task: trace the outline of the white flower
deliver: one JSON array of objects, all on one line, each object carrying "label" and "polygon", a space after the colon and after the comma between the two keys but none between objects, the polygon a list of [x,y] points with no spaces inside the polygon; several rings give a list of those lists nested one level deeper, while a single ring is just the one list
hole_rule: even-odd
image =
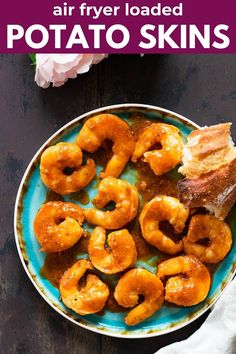
[{"label": "white flower", "polygon": [[36,67],[35,80],[38,86],[45,88],[49,87],[51,83],[56,87],[63,85],[69,78],[76,78],[78,74],[82,74],[88,72],[91,66],[98,63],[109,55],[103,54],[36,54]]}]

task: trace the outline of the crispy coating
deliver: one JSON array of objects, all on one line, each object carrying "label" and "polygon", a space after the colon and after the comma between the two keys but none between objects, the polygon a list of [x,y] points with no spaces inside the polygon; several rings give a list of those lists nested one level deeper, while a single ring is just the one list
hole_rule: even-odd
[{"label": "crispy coating", "polygon": [[116,116],[111,114],[100,114],[89,119],[85,122],[77,138],[77,143],[80,147],[82,149],[91,153],[94,153],[101,145],[103,141],[108,140],[112,141],[113,143],[112,149],[113,155],[106,167],[105,171],[101,173],[101,178],[109,177],[110,176],[114,177],[118,177],[121,173],[125,167],[129,159],[132,154],[134,148],[134,144],[132,135],[129,127],[127,123]]},{"label": "crispy coating", "polygon": [[[65,143],[59,143],[46,149],[43,153],[41,157],[40,169],[41,177],[43,181],[46,186],[54,191],[59,194],[64,195],[71,193],[83,188],[91,182],[95,175],[96,171],[96,167],[95,163],[92,159],[88,159],[86,164],[82,166],[82,159],[83,157],[81,149],[76,144],[63,142]],[[71,169],[71,173],[67,174],[65,169]]]},{"label": "crispy coating", "polygon": [[65,250],[71,247],[78,242],[81,237],[83,233],[82,225],[84,218],[83,212],[81,208],[77,205],[72,203],[59,201],[54,201],[42,205],[37,214],[34,221],[34,229],[37,239],[41,246],[41,250],[49,253],[54,252],[60,252]]},{"label": "crispy coating", "polygon": [[174,228],[176,233],[182,232],[189,214],[189,210],[175,198],[166,196],[157,196],[144,206],[139,218],[140,223],[143,236],[147,242],[154,246],[163,252],[170,254],[174,254],[181,251],[183,247],[181,240],[177,243],[170,238],[166,235],[160,230],[159,225],[161,221],[168,221]]},{"label": "crispy coating", "polygon": [[93,208],[84,209],[85,220],[92,224],[101,226],[106,229],[117,229],[121,228],[129,222],[133,220],[137,214],[138,211],[139,199],[137,188],[128,183],[127,181],[118,179],[111,177],[107,177],[101,181],[98,187],[98,194],[94,199],[94,203],[97,208],[103,208],[111,201],[116,203],[115,209],[110,211],[105,211]]},{"label": "crispy coating", "polygon": [[[191,219],[187,236],[183,239],[184,251],[188,254],[194,255],[198,257],[202,262],[211,263],[217,263],[223,259],[224,259],[230,250],[232,245],[232,234],[230,229],[228,225],[224,222],[211,215],[194,215]],[[202,244],[197,243],[204,239],[208,239],[209,243],[206,245]]]},{"label": "crispy coating", "polygon": [[[177,166],[180,162],[182,158],[183,147],[183,143],[181,137],[179,129],[172,125],[161,123],[154,123],[149,126],[143,131],[135,145],[134,151],[132,155],[132,162],[136,162],[142,156],[144,156],[144,162],[148,163],[155,174],[159,176],[167,172]],[[149,151],[152,147],[158,143],[161,144],[161,149]]]},{"label": "crispy coating", "polygon": [[59,282],[59,289],[63,303],[69,308],[81,315],[85,315],[95,313],[101,311],[105,305],[106,302],[109,295],[109,289],[107,285],[100,280],[98,276],[92,274],[88,274],[86,280],[86,285],[82,287],[79,287],[79,282],[80,280],[87,270],[93,269],[92,263],[84,259],[78,261],[70,268],[64,273]]},{"label": "crispy coating", "polygon": [[[135,268],[125,273],[118,282],[118,283],[115,289],[114,296],[119,305],[127,308],[137,306],[129,312],[125,318],[125,323],[130,326],[135,325],[143,321],[152,316],[155,312],[159,310],[162,305],[164,298],[164,291],[162,282],[152,273],[144,269],[139,268]],[[145,298],[142,303],[138,304],[140,294]]]},{"label": "crispy coating", "polygon": [[[95,268],[106,274],[114,274],[123,271],[134,264],[137,258],[137,254],[136,250],[135,243],[132,237],[126,229],[115,231],[109,234],[106,241],[106,230],[101,227],[96,227],[93,232],[89,240],[88,252],[89,252],[90,259],[93,264]],[[107,242],[108,247],[105,247],[105,242]]]},{"label": "crispy coating", "polygon": [[166,277],[168,277],[165,287],[165,300],[169,302],[174,303],[177,305],[186,307],[195,305],[203,301],[207,297],[210,287],[211,282],[210,275],[208,270],[201,262],[198,258],[194,256],[187,256],[182,256],[171,258],[159,264],[158,267],[157,277],[159,277],[162,281]]}]

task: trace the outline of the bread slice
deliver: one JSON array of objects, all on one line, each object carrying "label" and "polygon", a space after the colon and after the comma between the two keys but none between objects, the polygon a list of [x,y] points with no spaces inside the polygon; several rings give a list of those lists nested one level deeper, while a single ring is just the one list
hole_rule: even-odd
[{"label": "bread slice", "polygon": [[221,219],[225,219],[234,204],[236,200],[236,148],[233,143],[230,133],[231,123],[225,123],[200,129],[193,132],[189,135],[187,143],[185,146],[183,156],[183,166],[178,170],[187,177],[178,183],[179,197],[182,202],[190,208],[195,208],[204,207],[217,217]]},{"label": "bread slice", "polygon": [[230,134],[231,123],[224,123],[196,130],[189,135],[188,139],[183,151],[183,160],[182,158],[183,166],[179,167],[179,172],[186,176],[188,178],[196,178],[203,174],[220,168],[224,165],[230,162],[236,158],[236,149],[233,144]]},{"label": "bread slice", "polygon": [[184,179],[179,182],[178,185],[180,201],[190,208],[195,208],[204,207],[217,217],[221,219],[225,219],[234,204],[236,200],[236,159],[228,164],[217,170],[211,171],[201,176],[194,179]]}]

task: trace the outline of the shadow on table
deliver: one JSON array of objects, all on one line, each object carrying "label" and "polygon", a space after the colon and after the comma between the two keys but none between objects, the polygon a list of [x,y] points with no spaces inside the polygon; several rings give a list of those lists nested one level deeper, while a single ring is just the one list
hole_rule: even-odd
[{"label": "shadow on table", "polygon": [[138,353],[147,354],[152,354],[161,348],[169,344],[186,339],[200,327],[209,314],[209,311],[191,324],[183,328],[171,333],[157,337],[153,337],[145,339],[126,339],[112,338],[103,336],[101,340],[101,353],[118,354],[140,354]]}]

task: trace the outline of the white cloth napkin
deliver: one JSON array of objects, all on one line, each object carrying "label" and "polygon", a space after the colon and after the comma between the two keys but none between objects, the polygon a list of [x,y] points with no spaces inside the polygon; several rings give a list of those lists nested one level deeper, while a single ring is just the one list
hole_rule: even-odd
[{"label": "white cloth napkin", "polygon": [[236,277],[227,287],[224,291],[221,297],[214,306],[211,313],[201,327],[187,339],[183,341],[174,343],[159,350],[156,354],[229,354],[236,354]]}]

